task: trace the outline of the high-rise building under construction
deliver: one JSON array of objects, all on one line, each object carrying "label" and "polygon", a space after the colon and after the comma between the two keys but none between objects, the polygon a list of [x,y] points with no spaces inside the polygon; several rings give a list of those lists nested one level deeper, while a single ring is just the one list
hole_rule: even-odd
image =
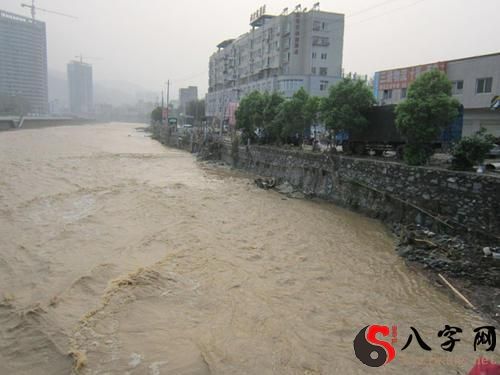
[{"label": "high-rise building under construction", "polygon": [[31,18],[27,18],[16,14],[0,10],[0,101],[10,101],[23,108],[23,112],[42,114],[48,113],[48,96],[46,30],[45,23]]}]

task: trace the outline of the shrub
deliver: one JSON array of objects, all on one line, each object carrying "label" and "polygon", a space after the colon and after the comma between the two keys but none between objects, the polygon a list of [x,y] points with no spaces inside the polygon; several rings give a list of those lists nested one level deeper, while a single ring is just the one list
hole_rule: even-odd
[{"label": "shrub", "polygon": [[494,137],[486,132],[485,128],[481,128],[479,131],[469,136],[464,137],[454,146],[452,151],[453,159],[453,168],[461,170],[467,170],[478,164],[482,164],[487,154],[494,144]]},{"label": "shrub", "polygon": [[409,165],[417,166],[425,164],[433,152],[432,147],[428,146],[430,145],[416,144],[413,143],[405,145],[403,153],[403,158],[405,162]]}]

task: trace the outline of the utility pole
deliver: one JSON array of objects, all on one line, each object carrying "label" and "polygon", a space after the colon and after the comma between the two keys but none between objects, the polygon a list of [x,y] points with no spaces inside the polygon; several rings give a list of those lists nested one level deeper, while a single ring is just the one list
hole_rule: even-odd
[{"label": "utility pole", "polygon": [[169,105],[169,96],[170,82],[171,81],[167,80],[167,109]]},{"label": "utility pole", "polygon": [[225,115],[225,95],[226,93],[224,88],[223,87],[222,98],[222,106],[221,110],[220,129],[220,136],[222,140],[223,134],[223,127]]},{"label": "utility pole", "polygon": [[[169,96],[170,82],[171,81],[167,80],[167,100],[167,105],[166,109],[167,115],[167,124],[169,124],[169,109],[170,111],[169,104]],[[177,130],[177,129],[178,128],[174,129]]]},{"label": "utility pole", "polygon": [[164,92],[163,88],[161,94],[161,123],[163,126],[164,122],[164,94],[163,90]]}]

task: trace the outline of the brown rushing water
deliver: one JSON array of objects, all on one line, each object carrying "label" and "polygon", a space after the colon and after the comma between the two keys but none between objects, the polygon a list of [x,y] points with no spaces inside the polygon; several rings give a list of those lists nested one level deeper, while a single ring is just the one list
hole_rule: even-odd
[{"label": "brown rushing water", "polygon": [[[0,374],[70,374],[74,363],[68,352],[86,353],[86,365],[79,372],[87,374],[362,374],[369,370],[354,357],[352,342],[359,329],[369,324],[399,325],[398,350],[405,343],[411,325],[416,327],[433,350],[430,354],[421,350],[415,341],[407,351],[398,353],[395,362],[376,371],[386,374],[465,374],[478,356],[472,349],[472,329],[484,323],[478,316],[462,307],[419,274],[408,269],[393,250],[393,240],[380,223],[325,203],[286,199],[274,192],[258,190],[245,175],[201,165],[188,153],[167,149],[133,129],[135,125],[95,125],[76,127],[61,127],[0,133]],[[445,355],[436,334],[447,323],[463,327],[463,339],[452,354]]]}]

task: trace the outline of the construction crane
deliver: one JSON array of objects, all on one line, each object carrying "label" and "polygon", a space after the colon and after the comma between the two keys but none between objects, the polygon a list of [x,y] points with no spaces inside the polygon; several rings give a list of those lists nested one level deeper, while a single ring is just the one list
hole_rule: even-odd
[{"label": "construction crane", "polygon": [[[86,60],[94,60],[98,61],[103,59],[96,57],[87,57],[89,56],[85,57],[85,61]],[[82,65],[84,58],[84,56],[81,54],[74,57],[77,58],[80,62]]]},{"label": "construction crane", "polygon": [[63,13],[55,11],[48,10],[41,8],[35,6],[35,0],[31,0],[31,6],[30,4],[22,3],[21,6],[23,7],[30,8],[31,10],[31,14],[33,22],[35,21],[36,11],[41,11],[67,17],[75,19],[79,19],[76,17]]}]

